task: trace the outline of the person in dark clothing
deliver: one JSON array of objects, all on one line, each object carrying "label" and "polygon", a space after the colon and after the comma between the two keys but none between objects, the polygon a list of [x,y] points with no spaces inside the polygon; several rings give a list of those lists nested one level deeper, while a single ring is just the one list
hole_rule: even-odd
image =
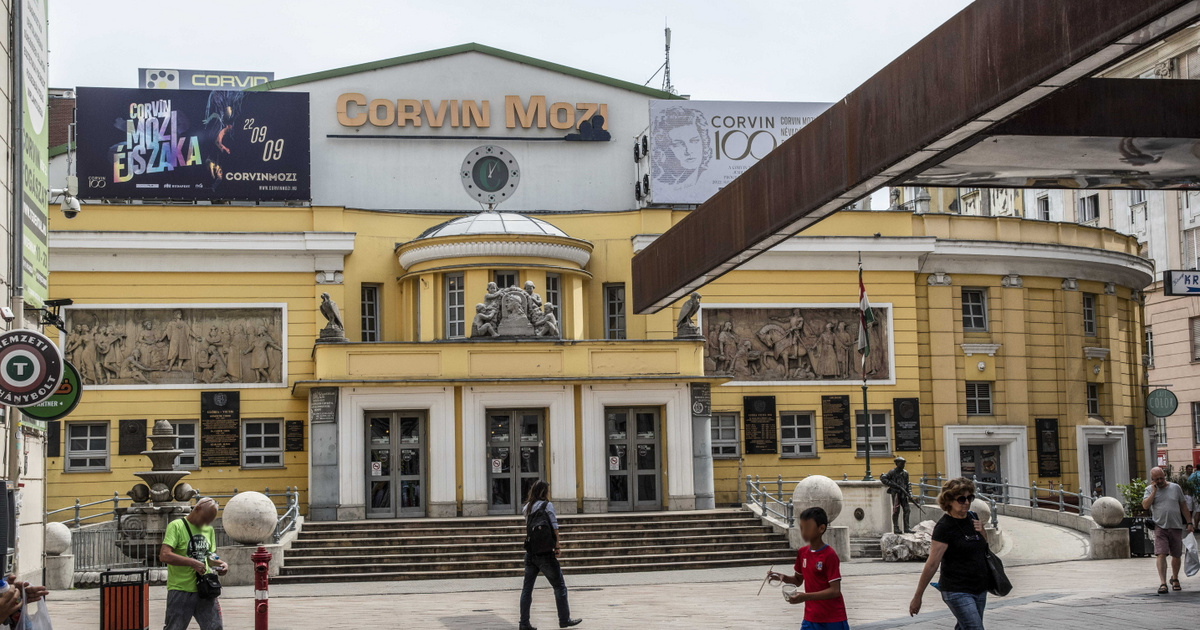
[{"label": "person in dark clothing", "polygon": [[526,552],[524,562],[524,581],[520,601],[520,630],[537,630],[530,623],[530,610],[532,602],[532,592],[538,573],[543,573],[553,589],[559,620],[559,628],[565,628],[579,625],[583,619],[571,619],[566,588],[558,558],[561,552],[558,540],[558,524],[553,504],[548,500],[549,486],[547,482],[540,480],[531,485],[526,504],[522,508],[522,512],[525,516],[527,527],[538,513],[544,511],[554,532],[554,546],[551,553],[536,553]]},{"label": "person in dark clothing", "polygon": [[921,610],[923,594],[940,564],[940,582],[935,584],[957,621],[956,630],[984,630],[983,615],[987,600],[989,572],[987,564],[988,543],[983,524],[969,508],[975,497],[975,484],[964,477],[946,481],[937,501],[946,514],[939,520],[934,529],[929,557],[922,572],[916,593],[909,606],[910,615],[915,616]]}]

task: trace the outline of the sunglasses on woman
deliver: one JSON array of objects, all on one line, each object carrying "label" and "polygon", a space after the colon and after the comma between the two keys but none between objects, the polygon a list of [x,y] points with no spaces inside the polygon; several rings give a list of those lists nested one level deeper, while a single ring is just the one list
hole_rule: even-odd
[{"label": "sunglasses on woman", "polygon": [[963,495],[956,497],[955,501],[960,504],[969,504],[973,502],[977,497],[973,494]]}]

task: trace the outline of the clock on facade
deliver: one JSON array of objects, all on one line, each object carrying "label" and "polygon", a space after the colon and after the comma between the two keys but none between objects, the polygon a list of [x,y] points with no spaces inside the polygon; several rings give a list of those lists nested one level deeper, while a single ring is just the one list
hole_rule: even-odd
[{"label": "clock on facade", "polygon": [[478,202],[495,205],[511,197],[515,191],[520,179],[520,170],[514,157],[505,149],[492,145],[485,145],[472,150],[463,161],[460,174],[465,191]]}]

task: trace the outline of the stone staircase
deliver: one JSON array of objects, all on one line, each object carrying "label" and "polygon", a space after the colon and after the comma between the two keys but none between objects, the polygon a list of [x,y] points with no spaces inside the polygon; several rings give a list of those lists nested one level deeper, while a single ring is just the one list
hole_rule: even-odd
[{"label": "stone staircase", "polygon": [[[287,553],[280,575],[271,579],[275,583],[434,579],[523,576],[524,519],[515,516],[503,517],[337,522],[307,522]],[[790,566],[796,557],[784,534],[777,534],[747,510],[732,510],[560,516],[561,563],[565,574],[712,568],[776,564]]]},{"label": "stone staircase", "polygon": [[878,537],[853,537],[850,541],[852,559],[866,558],[878,560],[882,558],[881,539]]}]

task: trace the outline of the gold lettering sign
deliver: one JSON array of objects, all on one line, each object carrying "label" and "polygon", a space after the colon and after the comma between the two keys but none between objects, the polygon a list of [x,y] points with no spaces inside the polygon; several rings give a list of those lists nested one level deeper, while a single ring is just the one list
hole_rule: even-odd
[{"label": "gold lettering sign", "polygon": [[[435,101],[426,99],[370,99],[364,94],[351,92],[339,95],[336,100],[336,112],[338,123],[346,127],[361,127],[368,124],[377,127],[479,128],[483,129],[491,127],[491,108],[489,100],[461,100],[455,99]],[[518,95],[505,95],[504,100],[504,122],[507,129],[545,129],[568,130],[579,129],[580,125],[598,115],[604,118],[603,129],[608,130],[607,103],[560,101],[549,103],[545,95],[534,95],[524,98]]]}]

